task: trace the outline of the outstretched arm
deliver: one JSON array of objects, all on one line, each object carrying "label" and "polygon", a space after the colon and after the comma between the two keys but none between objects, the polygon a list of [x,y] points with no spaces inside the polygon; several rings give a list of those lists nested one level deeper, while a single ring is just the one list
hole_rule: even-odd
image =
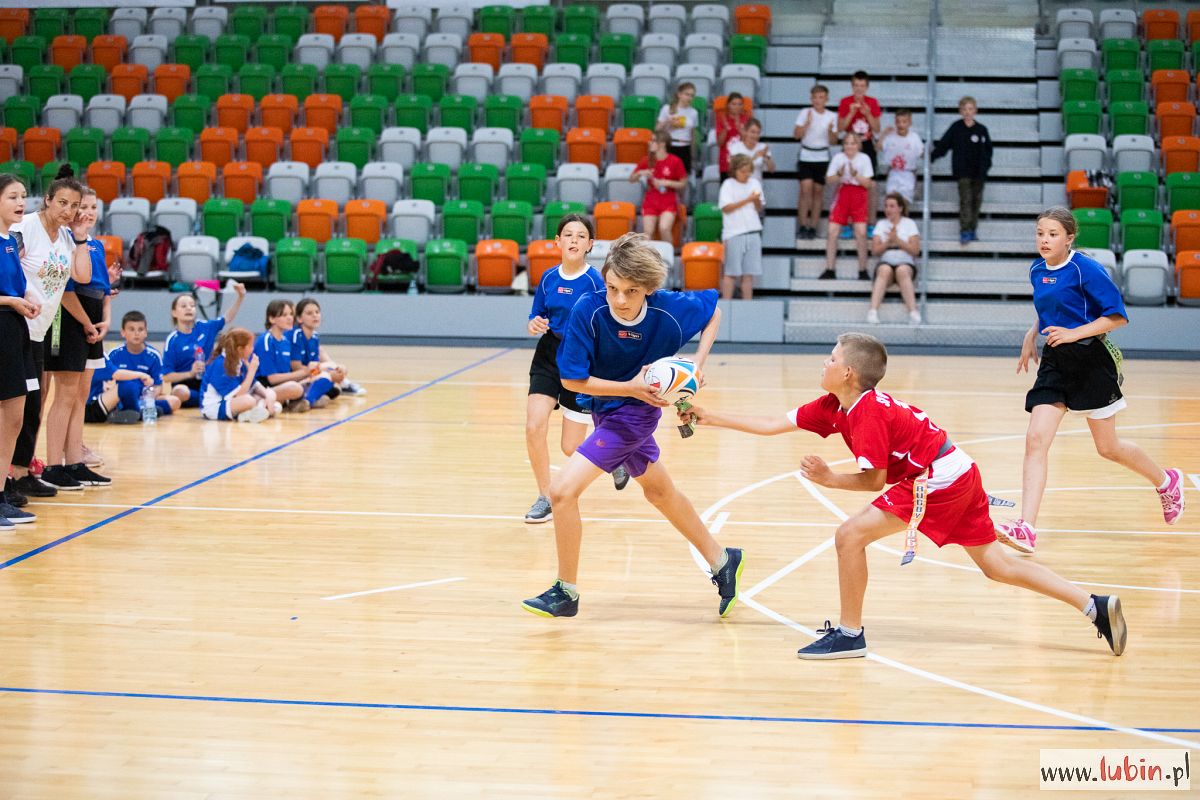
[{"label": "outstretched arm", "polygon": [[776,435],[797,430],[797,428],[786,415],[778,416],[736,414],[715,412],[695,405],[689,411],[679,414],[683,422],[694,421],[701,425],[724,428],[764,436]]}]

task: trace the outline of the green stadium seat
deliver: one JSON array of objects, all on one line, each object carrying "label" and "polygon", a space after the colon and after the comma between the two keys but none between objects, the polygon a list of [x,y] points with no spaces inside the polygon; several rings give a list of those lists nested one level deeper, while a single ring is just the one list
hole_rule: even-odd
[{"label": "green stadium seat", "polygon": [[1141,52],[1139,40],[1135,39],[1105,39],[1101,44],[1102,65],[1106,74],[1113,70],[1141,70]]},{"label": "green stadium seat", "polygon": [[1140,70],[1111,70],[1106,72],[1104,80],[1107,92],[1107,98],[1110,103],[1119,102],[1139,102],[1144,100],[1145,94],[1145,74]]},{"label": "green stadium seat", "polygon": [[294,95],[301,102],[310,95],[316,93],[316,87],[318,75],[318,70],[316,66],[311,64],[295,64],[289,63],[281,69],[280,88],[280,93]]},{"label": "green stadium seat", "polygon": [[171,115],[172,125],[178,128],[187,128],[198,136],[201,131],[208,126],[211,114],[212,102],[207,95],[187,94],[177,98],[171,109]]},{"label": "green stadium seat", "polygon": [[1149,133],[1149,123],[1150,117],[1147,103],[1140,101],[1118,101],[1109,104],[1109,119],[1110,137],[1129,134],[1136,135],[1145,135]]},{"label": "green stadium seat", "polygon": [[469,134],[473,132],[475,127],[474,123],[478,101],[474,97],[465,95],[445,95],[438,101],[440,118],[440,126],[460,128],[466,130]]},{"label": "green stadium seat", "polygon": [[465,242],[451,239],[434,239],[426,243],[424,256],[425,264],[425,289],[430,292],[463,292],[466,287],[466,269],[468,261],[468,248]]},{"label": "green stadium seat", "polygon": [[189,67],[194,75],[208,60],[211,42],[207,36],[192,34],[184,34],[175,38],[171,44],[173,63],[183,64]]},{"label": "green stadium seat", "polygon": [[49,97],[64,93],[65,83],[65,70],[59,65],[36,65],[27,71],[26,78],[26,84],[28,92],[39,99],[44,104]]},{"label": "green stadium seat", "polygon": [[460,240],[472,247],[478,242],[482,235],[485,216],[483,203],[475,200],[458,200],[447,202],[441,209],[443,225],[443,234],[444,238]]},{"label": "green stadium seat", "polygon": [[599,29],[599,10],[597,6],[578,4],[571,4],[563,10],[563,32],[575,35],[583,35],[590,41],[594,40]]},{"label": "green stadium seat", "polygon": [[[33,195],[39,190],[35,183],[37,172],[35,165],[29,161],[19,160],[11,160],[0,164],[0,172],[13,174],[25,184],[28,195]],[[57,165],[61,162],[50,162]]]},{"label": "green stadium seat", "polygon": [[608,33],[600,36],[599,47],[599,62],[604,63],[614,63],[623,65],[627,72],[631,70],[637,45],[634,35],[622,33]]},{"label": "green stadium seat", "polygon": [[502,201],[493,205],[491,209],[491,222],[492,238],[499,239],[507,239],[515,241],[522,247],[526,246],[532,235],[533,216],[533,208],[531,204],[523,201]]},{"label": "green stadium seat", "polygon": [[765,67],[767,41],[765,37],[751,34],[736,34],[730,37],[730,63],[737,64],[750,64],[756,66],[762,71]]},{"label": "green stadium seat", "polygon": [[1099,79],[1095,70],[1087,69],[1067,69],[1060,72],[1059,79],[1061,99],[1065,102],[1072,101],[1094,101],[1099,99]]},{"label": "green stadium seat", "polygon": [[336,160],[353,163],[360,171],[367,162],[372,160],[377,133],[373,129],[362,127],[348,127],[338,129],[335,140],[335,152]]},{"label": "green stadium seat", "polygon": [[257,38],[254,49],[256,61],[261,64],[271,65],[279,74],[291,61],[295,42],[291,37],[284,34],[265,34]]},{"label": "green stadium seat", "polygon": [[1122,210],[1120,217],[1121,246],[1123,251],[1138,249],[1162,250],[1162,237],[1164,222],[1163,214],[1157,210],[1147,209]]},{"label": "green stadium seat", "polygon": [[708,242],[722,242],[721,236],[723,223],[723,215],[718,205],[706,203],[698,203],[693,211],[694,230],[693,241]]},{"label": "green stadium seat", "polygon": [[327,66],[323,74],[324,93],[339,95],[344,102],[348,102],[359,93],[362,74],[361,68],[355,64],[341,64],[335,63]]},{"label": "green stadium seat", "polygon": [[407,94],[396,97],[395,106],[395,122],[397,126],[415,128],[420,130],[423,136],[430,126],[430,118],[432,111],[432,100],[427,96],[416,94]]},{"label": "green stadium seat", "polygon": [[210,98],[217,98],[223,95],[232,93],[232,85],[234,70],[228,64],[202,64],[194,73],[194,79],[195,93]]},{"label": "green stadium seat", "polygon": [[64,137],[64,150],[67,160],[81,164],[90,164],[95,161],[104,160],[104,153],[106,141],[104,131],[98,128],[80,127],[67,132]]},{"label": "green stadium seat", "polygon": [[110,14],[108,8],[77,8],[74,13],[73,22],[73,32],[90,40],[107,33]]},{"label": "green stadium seat", "polygon": [[632,128],[642,128],[654,130],[656,126],[658,113],[662,105],[661,99],[643,95],[633,95],[622,98],[621,103],[623,122],[621,127]]},{"label": "green stadium seat", "polygon": [[377,137],[386,126],[388,110],[388,99],[382,95],[360,94],[352,98],[349,103],[350,126],[368,129]]},{"label": "green stadium seat", "polygon": [[1111,249],[1113,218],[1112,212],[1107,209],[1095,208],[1081,208],[1071,211],[1077,222],[1078,231],[1074,247],[1085,249],[1090,248]]},{"label": "green stadium seat", "polygon": [[457,174],[458,190],[458,199],[478,202],[482,206],[489,206],[495,201],[499,180],[499,169],[492,164],[465,163],[460,166]]},{"label": "green stadium seat", "polygon": [[1062,123],[1064,135],[1081,134],[1099,134],[1101,130],[1101,106],[1099,102],[1093,101],[1075,101],[1064,103],[1062,107]]},{"label": "green stadium seat", "polygon": [[368,258],[368,249],[365,240],[354,238],[338,238],[327,242],[325,250],[325,264],[324,285],[328,291],[362,291],[364,276]]},{"label": "green stadium seat", "polygon": [[274,84],[276,77],[276,69],[269,64],[255,63],[246,63],[238,71],[238,89],[239,93],[252,96],[256,102],[261,101],[263,97],[274,92]]},{"label": "green stadium seat", "polygon": [[545,197],[547,178],[547,168],[541,164],[525,163],[519,162],[510,164],[506,167],[505,174],[506,200],[528,202],[533,208],[542,205]]},{"label": "green stadium seat", "polygon": [[369,94],[385,97],[389,102],[393,102],[404,90],[407,73],[403,65],[377,63],[369,66],[366,73],[366,89]]},{"label": "green stadium seat", "polygon": [[527,128],[521,131],[519,143],[520,162],[539,164],[549,172],[555,168],[558,158],[560,146],[560,134],[553,129]]},{"label": "green stadium seat", "polygon": [[19,36],[11,42],[9,57],[11,62],[20,66],[28,73],[33,67],[47,62],[48,40],[38,36]]},{"label": "green stadium seat", "polygon": [[176,126],[161,128],[155,135],[155,160],[168,163],[175,169],[182,163],[190,160],[193,145],[202,129],[194,130],[189,127]]},{"label": "green stadium seat", "polygon": [[235,236],[239,235],[241,225],[245,212],[245,207],[243,201],[238,199],[221,197],[214,197],[205,202],[202,207],[201,226],[203,235],[216,237],[222,244]]},{"label": "green stadium seat", "polygon": [[484,126],[506,128],[515,134],[518,132],[525,105],[520,97],[511,95],[489,95],[484,102]]},{"label": "green stadium seat", "polygon": [[1168,213],[1172,215],[1179,210],[1200,210],[1200,173],[1176,172],[1166,176],[1165,181]]},{"label": "green stadium seat", "polygon": [[70,71],[67,78],[67,93],[81,96],[85,104],[95,95],[105,93],[107,78],[107,73],[102,65],[92,64],[79,64]]},{"label": "green stadium seat", "polygon": [[299,5],[276,7],[273,14],[272,27],[273,33],[286,35],[297,41],[301,35],[309,32],[309,8]]},{"label": "green stadium seat", "polygon": [[443,64],[418,63],[412,67],[412,90],[414,94],[427,96],[434,101],[440,100],[445,93],[450,74],[449,67]]},{"label": "green stadium seat", "polygon": [[587,214],[588,210],[584,204],[579,202],[570,202],[552,201],[545,204],[543,213],[545,238],[555,238],[558,224],[562,217],[568,214]]},{"label": "green stadium seat", "polygon": [[1148,72],[1152,74],[1157,70],[1184,70],[1185,45],[1182,41],[1175,39],[1148,40],[1146,48],[1148,67]]},{"label": "green stadium seat", "polygon": [[250,205],[250,235],[263,237],[272,242],[278,242],[287,236],[292,218],[293,210],[291,205],[287,200],[267,198],[258,198]]},{"label": "green stadium seat", "polygon": [[590,63],[593,36],[576,33],[562,33],[555,38],[554,56],[553,61],[560,63],[568,63],[575,64],[585,71]]},{"label": "green stadium seat", "polygon": [[275,284],[278,289],[288,291],[306,291],[314,287],[316,282],[316,270],[318,247],[314,239],[299,237],[289,237],[281,240],[277,243],[275,251]]},{"label": "green stadium seat", "polygon": [[213,45],[213,63],[228,65],[235,73],[248,61],[251,44],[250,38],[233,34],[224,34],[217,37]]},{"label": "green stadium seat", "polygon": [[49,41],[56,37],[68,34],[69,11],[65,8],[35,8],[33,13],[30,34],[41,37]]},{"label": "green stadium seat", "polygon": [[1150,172],[1123,172],[1117,174],[1115,184],[1116,199],[1117,205],[1121,212],[1140,209],[1153,210],[1158,207],[1158,181],[1156,173]]},{"label": "green stadium seat", "polygon": [[547,36],[549,41],[556,34],[558,10],[548,5],[544,6],[528,6],[520,10],[521,22],[521,31],[527,33],[539,33]]},{"label": "green stadium seat", "polygon": [[413,166],[410,172],[411,193],[413,198],[427,200],[439,207],[445,204],[448,195],[451,172],[450,167],[445,164],[418,163]]},{"label": "green stadium seat", "polygon": [[20,132],[30,128],[38,126],[42,104],[37,98],[31,95],[15,95],[4,100],[4,123],[6,127],[13,128]]},{"label": "green stadium seat", "polygon": [[252,40],[258,40],[267,29],[268,13],[265,7],[258,5],[246,5],[238,4],[233,6],[229,16],[227,31],[232,34],[244,36]]},{"label": "green stadium seat", "polygon": [[477,14],[477,23],[475,27],[475,32],[494,33],[502,35],[507,39],[513,33],[516,13],[512,7],[507,5],[491,5],[480,8]]},{"label": "green stadium seat", "polygon": [[[399,250],[406,253],[419,265],[419,251],[417,243],[411,240],[399,238],[382,238],[377,243],[373,253],[374,259],[395,250]],[[417,279],[419,272],[418,265],[418,273],[394,274],[387,275],[383,274],[376,276],[377,284],[380,288],[391,288],[396,289],[407,288],[408,284]]]},{"label": "green stadium seat", "polygon": [[111,160],[121,162],[130,170],[137,162],[149,160],[151,136],[149,131],[143,128],[135,127],[123,127],[115,130],[110,138]]}]

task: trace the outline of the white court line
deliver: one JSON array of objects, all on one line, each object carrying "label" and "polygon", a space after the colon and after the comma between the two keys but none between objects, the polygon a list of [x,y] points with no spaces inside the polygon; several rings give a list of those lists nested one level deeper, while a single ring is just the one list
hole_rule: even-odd
[{"label": "white court line", "polygon": [[712,522],[707,526],[711,534],[717,535],[728,521],[730,516],[730,512],[722,511],[716,515]]},{"label": "white court line", "polygon": [[1187,475],[1197,489],[1200,489],[1200,474],[1192,473]]},{"label": "white court line", "polygon": [[466,580],[462,577],[453,577],[447,578],[376,589],[324,597],[320,599],[330,601],[375,594],[423,587]]},{"label": "white court line", "polygon": [[[1200,747],[1200,743],[1140,729],[1127,727],[1004,694],[899,662],[872,652],[868,652],[867,659],[928,680],[992,699],[1094,727],[1098,727],[1183,747],[1193,748]],[[755,600],[742,596],[742,602],[765,616],[815,639],[816,632],[765,606]]]},{"label": "white court line", "polygon": [[829,537],[821,543],[759,583],[747,590],[740,593],[741,599],[745,600],[751,598],[774,583],[831,547],[834,543],[834,537]]}]

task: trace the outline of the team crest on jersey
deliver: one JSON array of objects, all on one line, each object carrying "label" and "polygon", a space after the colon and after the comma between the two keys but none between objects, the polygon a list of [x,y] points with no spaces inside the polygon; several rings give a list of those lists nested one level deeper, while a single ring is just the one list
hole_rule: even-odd
[{"label": "team crest on jersey", "polygon": [[642,333],[635,331],[622,330],[618,332],[618,338],[627,339],[640,340],[642,337]]},{"label": "team crest on jersey", "polygon": [[1042,284],[1052,284],[1050,285],[1056,284],[1056,277],[1044,276],[1042,279]]},{"label": "team crest on jersey", "polygon": [[565,286],[561,286],[557,288],[557,293],[569,295],[573,294],[573,289]]}]

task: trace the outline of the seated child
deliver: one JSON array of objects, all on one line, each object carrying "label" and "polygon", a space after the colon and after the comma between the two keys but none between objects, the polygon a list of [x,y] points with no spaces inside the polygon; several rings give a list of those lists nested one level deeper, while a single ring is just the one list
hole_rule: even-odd
[{"label": "seated child", "polygon": [[346,367],[333,361],[320,343],[318,332],[322,321],[321,308],[314,298],[304,298],[297,303],[295,311],[295,327],[291,330],[292,346],[292,368],[297,369],[303,366],[310,370],[310,377],[314,378],[323,373],[331,379],[334,385],[327,391],[327,395],[331,400],[343,393],[350,395],[365,395],[367,391],[360,386],[348,380]]},{"label": "seated child", "polygon": [[331,379],[323,375],[312,377],[307,366],[295,367],[292,358],[292,340],[291,335],[294,319],[294,306],[290,301],[280,299],[269,302],[266,313],[266,331],[255,341],[254,352],[258,357],[257,380],[264,386],[273,389],[287,412],[303,413],[314,407],[319,408],[328,404],[330,400],[326,393],[334,385]]},{"label": "seated child", "polygon": [[143,390],[147,386],[153,386],[159,415],[168,415],[179,409],[181,404],[179,398],[173,395],[162,396],[162,356],[158,350],[145,344],[147,336],[146,318],[141,311],[129,311],[122,317],[121,334],[126,343],[111,350],[106,357],[107,366],[112,372],[112,378],[116,383],[119,409],[140,412],[140,403]]},{"label": "seated child", "polygon": [[282,410],[273,390],[258,383],[255,378],[259,364],[254,337],[247,329],[235,327],[223,333],[214,347],[214,356],[205,369],[199,394],[201,414],[205,419],[227,421],[235,419],[240,422],[259,423]]}]

